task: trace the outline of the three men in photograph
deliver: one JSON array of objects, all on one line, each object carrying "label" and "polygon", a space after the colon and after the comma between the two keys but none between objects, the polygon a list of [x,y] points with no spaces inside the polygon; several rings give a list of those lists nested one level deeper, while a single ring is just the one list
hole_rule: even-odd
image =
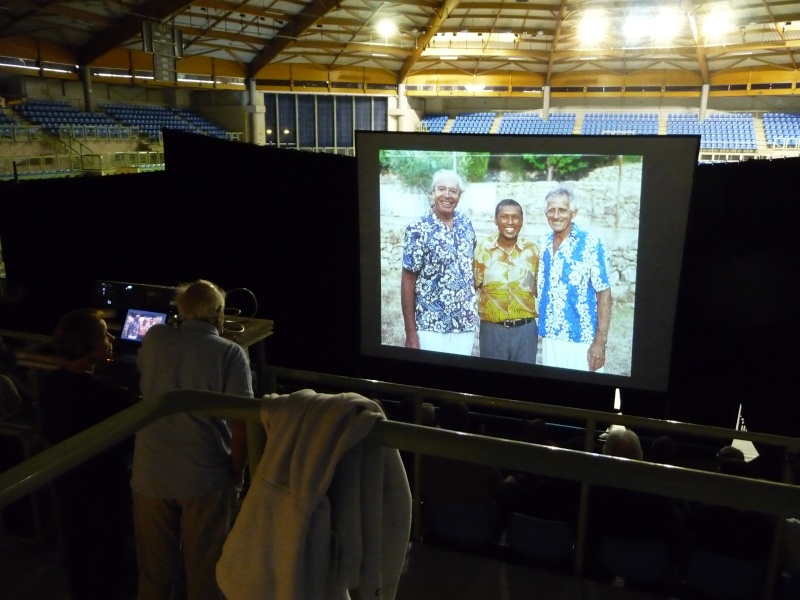
[{"label": "three men in photograph", "polygon": [[431,187],[432,209],[405,228],[401,284],[401,301],[406,347],[471,356],[476,332],[479,328],[479,356],[536,365],[538,345],[542,345],[538,364],[551,367],[604,373],[612,304],[607,250],[601,239],[573,222],[578,210],[574,192],[562,186],[546,195],[544,212],[550,231],[536,243],[520,235],[524,220],[522,204],[512,199],[501,200],[495,208],[494,223],[497,229],[478,245],[470,218],[456,210],[464,188],[460,175],[448,169],[435,172]]}]

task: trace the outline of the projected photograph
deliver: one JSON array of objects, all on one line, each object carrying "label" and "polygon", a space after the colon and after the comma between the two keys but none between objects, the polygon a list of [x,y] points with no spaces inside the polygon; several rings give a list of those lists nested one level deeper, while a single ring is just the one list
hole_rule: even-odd
[{"label": "projected photograph", "polygon": [[608,387],[661,391],[668,390],[675,316],[693,176],[699,150],[698,136],[561,136],[470,134],[449,135],[357,131],[357,153],[359,186],[360,346],[365,365],[378,371],[403,367],[400,363],[416,363],[421,378],[441,377],[506,374],[534,380],[542,378]]},{"label": "projected photograph", "polygon": [[384,149],[380,150],[380,345],[384,345],[624,376],[631,375],[643,166],[643,155],[595,154],[552,154]]}]

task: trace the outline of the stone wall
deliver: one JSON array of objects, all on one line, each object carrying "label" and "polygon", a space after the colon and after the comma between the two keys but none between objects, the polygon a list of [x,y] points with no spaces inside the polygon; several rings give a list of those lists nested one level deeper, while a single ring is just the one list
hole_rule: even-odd
[{"label": "stone wall", "polygon": [[[504,198],[513,198],[522,205],[526,220],[520,235],[535,240],[550,231],[544,213],[544,197],[554,188],[563,186],[572,189],[578,202],[578,212],[574,220],[579,226],[591,230],[603,240],[609,252],[610,275],[615,303],[633,304],[635,294],[641,183],[641,163],[598,168],[583,179],[576,181],[549,182],[545,181],[525,182],[503,181],[502,173],[499,181],[468,183],[458,208],[469,216],[479,238],[490,235],[497,231],[493,220],[496,203]],[[430,203],[428,196],[415,190],[409,190],[388,175],[381,183],[382,259],[385,266],[398,264],[401,258],[403,230],[407,224],[425,211]]]}]

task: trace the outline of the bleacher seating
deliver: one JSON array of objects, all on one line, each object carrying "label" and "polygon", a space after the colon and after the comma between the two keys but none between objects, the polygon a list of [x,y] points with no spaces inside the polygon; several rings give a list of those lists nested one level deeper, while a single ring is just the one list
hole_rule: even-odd
[{"label": "bleacher seating", "polygon": [[153,140],[160,139],[162,129],[171,129],[225,138],[225,131],[199,115],[185,109],[169,108],[159,106],[105,103],[98,106],[109,115],[126,125],[137,129],[142,134]]},{"label": "bleacher seating", "polygon": [[115,121],[107,115],[102,113],[91,113],[79,110],[65,101],[42,99],[32,99],[13,107],[21,117],[28,122],[39,125],[47,132],[56,135],[61,127],[70,127],[77,128],[84,127],[105,128],[117,125]]},{"label": "bleacher seating", "polygon": [[755,152],[757,148],[757,143],[754,120],[751,113],[717,113],[711,114],[701,123],[697,114],[685,113],[668,114],[667,129],[667,135],[701,135],[701,150],[718,151]]},{"label": "bleacher seating", "polygon": [[657,135],[659,121],[657,113],[586,113],[581,130],[582,135]]},{"label": "bleacher seating", "polygon": [[494,112],[480,112],[476,113],[464,113],[457,115],[449,133],[461,133],[484,134],[489,133],[494,122],[496,116]]},{"label": "bleacher seating", "polygon": [[800,114],[784,113],[764,113],[763,120],[767,148],[800,149]]},{"label": "bleacher seating", "polygon": [[5,140],[9,140],[13,139],[13,133],[12,129],[16,122],[13,118],[3,112],[0,111],[0,141]]},{"label": "bleacher seating", "polygon": [[420,122],[421,128],[424,131],[435,133],[441,133],[443,130],[448,120],[448,115],[437,114],[435,115],[424,115]]},{"label": "bleacher seating", "polygon": [[209,120],[194,112],[186,109],[175,108],[174,111],[177,116],[186,121],[207,135],[224,139],[226,138],[226,132],[225,130]]},{"label": "bleacher seating", "polygon": [[538,114],[527,112],[509,112],[503,114],[498,133],[505,134],[563,135],[570,135],[573,131],[576,117],[575,113],[558,113],[550,114],[547,120],[542,119]]}]

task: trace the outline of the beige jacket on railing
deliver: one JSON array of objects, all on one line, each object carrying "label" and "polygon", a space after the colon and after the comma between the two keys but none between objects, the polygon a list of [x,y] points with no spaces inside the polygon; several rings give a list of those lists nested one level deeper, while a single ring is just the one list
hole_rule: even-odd
[{"label": "beige jacket on railing", "polygon": [[349,598],[348,590],[359,589],[361,597],[392,599],[399,580],[410,534],[411,494],[398,450],[362,443],[376,421],[385,418],[380,405],[357,394],[326,395],[303,389],[290,395],[274,396],[262,406],[261,419],[267,432],[267,445],[217,567],[217,580],[227,600],[341,600]]}]

